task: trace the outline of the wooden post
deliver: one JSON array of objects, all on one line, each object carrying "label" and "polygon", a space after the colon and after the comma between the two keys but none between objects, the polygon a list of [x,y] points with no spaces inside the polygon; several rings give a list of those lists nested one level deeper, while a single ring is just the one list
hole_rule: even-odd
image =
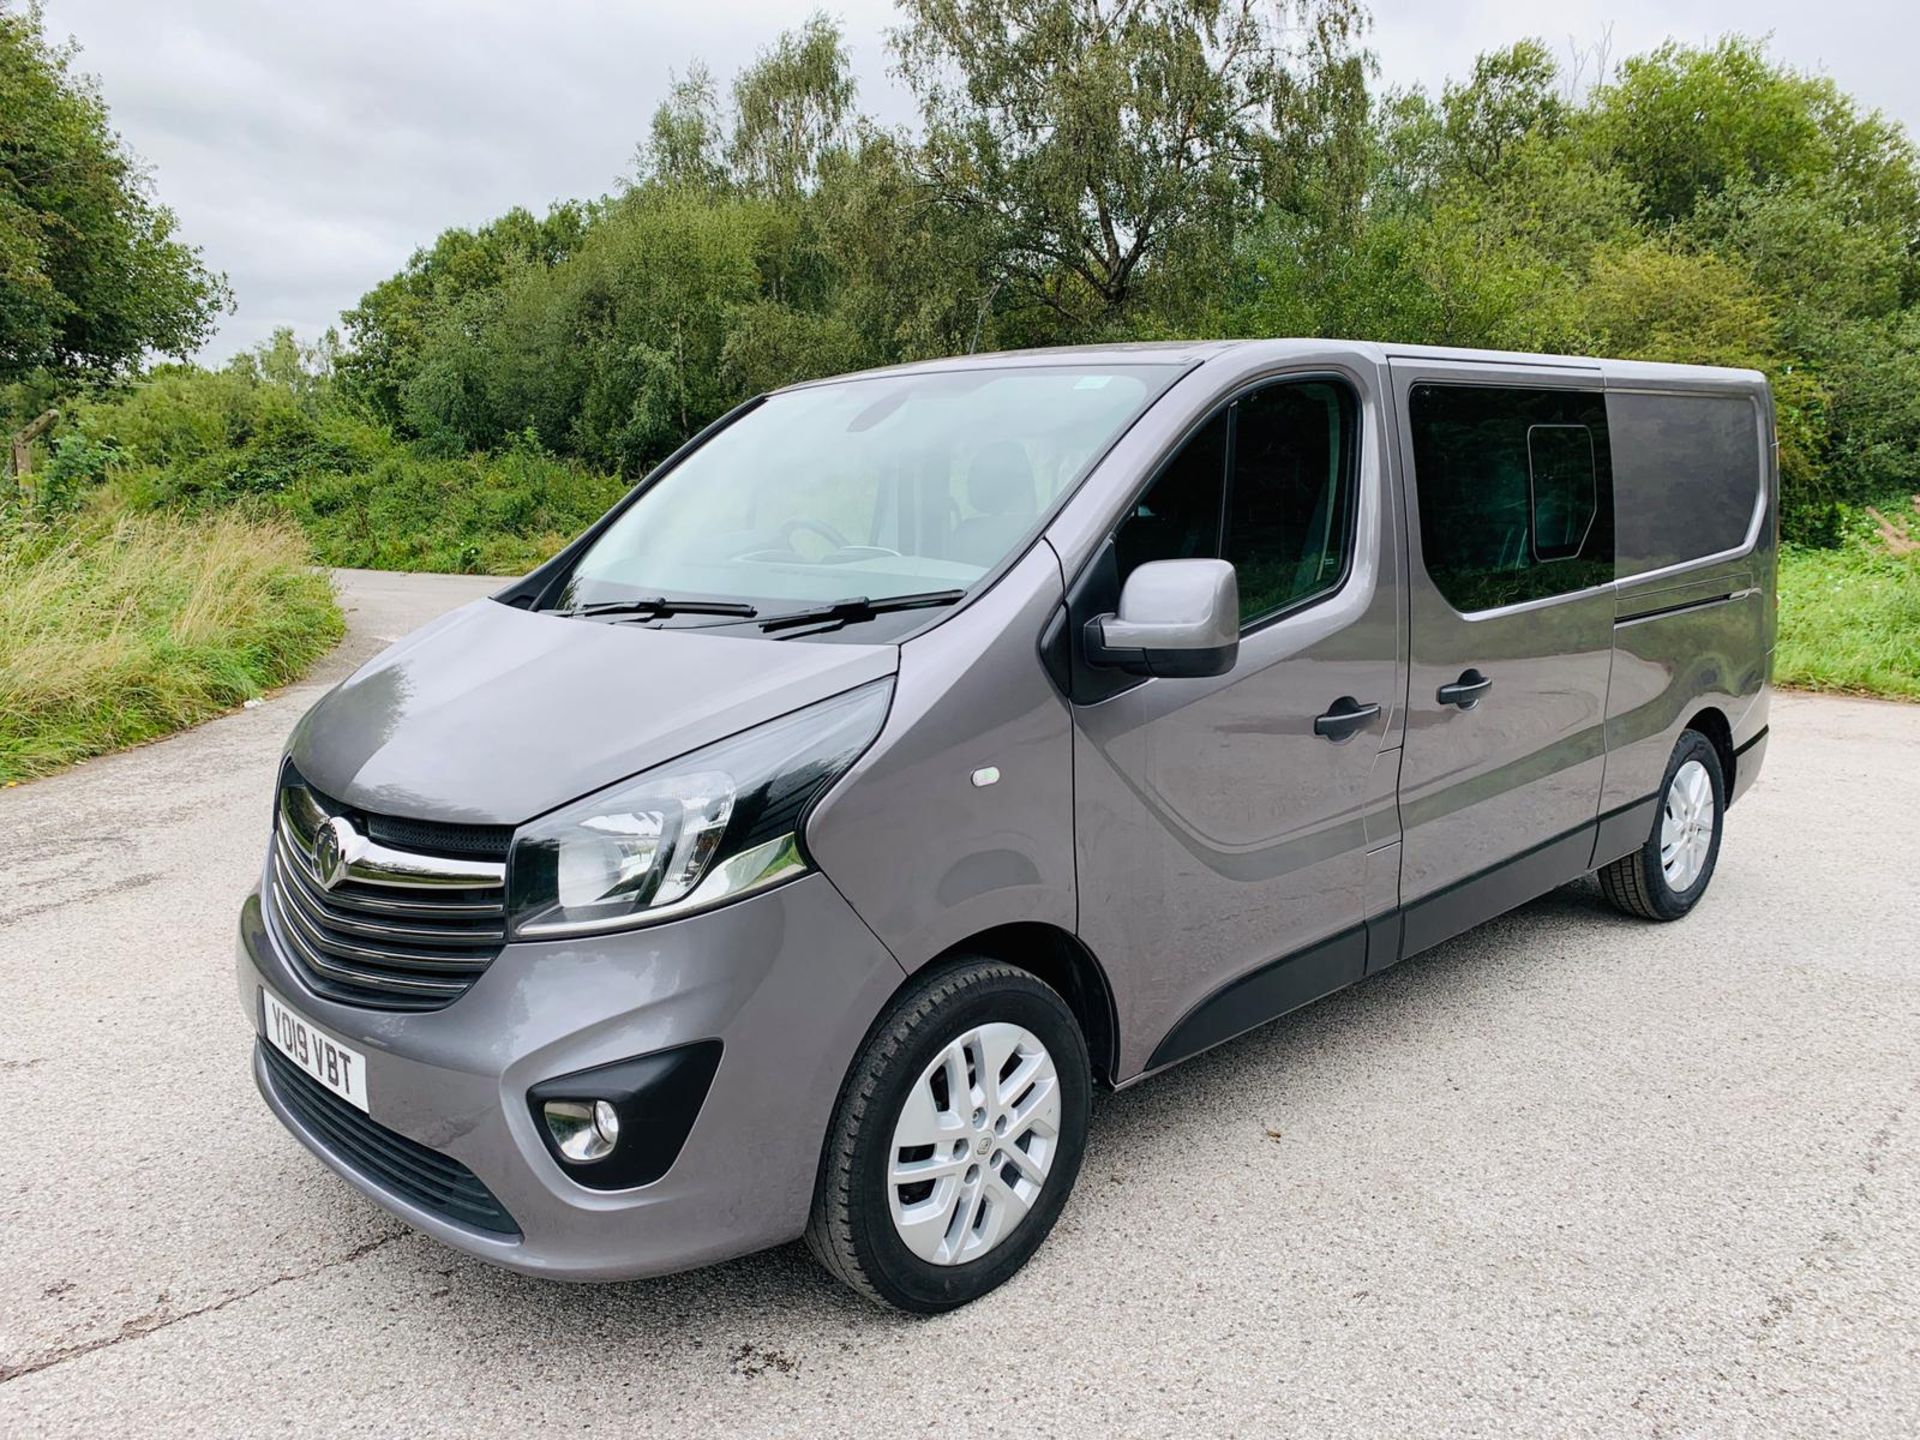
[{"label": "wooden post", "polygon": [[23,503],[28,499],[28,484],[31,471],[32,442],[58,418],[58,409],[49,409],[12,436],[9,469],[14,478]]}]

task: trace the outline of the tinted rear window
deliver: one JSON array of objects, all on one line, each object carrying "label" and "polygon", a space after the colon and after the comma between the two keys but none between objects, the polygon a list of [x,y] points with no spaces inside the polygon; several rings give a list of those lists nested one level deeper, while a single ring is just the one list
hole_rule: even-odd
[{"label": "tinted rear window", "polygon": [[1763,485],[1759,416],[1751,399],[1741,395],[1703,396],[1612,392],[1608,398],[1608,415],[1613,438],[1618,574],[1622,578],[1739,547],[1744,543]]}]

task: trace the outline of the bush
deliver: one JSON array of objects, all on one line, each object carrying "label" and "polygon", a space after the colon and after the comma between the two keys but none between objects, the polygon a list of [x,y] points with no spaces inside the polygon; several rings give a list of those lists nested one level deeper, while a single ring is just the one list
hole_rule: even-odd
[{"label": "bush", "polygon": [[305,530],[320,562],[343,566],[480,573],[517,573],[533,567],[596,519],[626,491],[625,482],[549,453],[530,429],[511,437],[495,454],[438,454],[433,443],[407,443],[367,416],[327,381],[296,373],[291,381],[275,380],[261,364],[240,363],[218,372],[166,366],[147,380],[81,404],[54,452],[71,445],[73,466],[111,475],[118,498],[137,512],[215,513],[234,508],[254,517],[291,519]]},{"label": "bush", "polygon": [[46,464],[32,480],[35,507],[41,521],[51,521],[79,509],[86,501],[92,489],[105,479],[119,452],[113,445],[80,435],[64,435],[55,441]]},{"label": "bush", "polygon": [[312,473],[279,497],[278,507],[307,531],[320,557],[328,564],[367,568],[498,574],[523,573],[552,554],[625,494],[625,482],[550,456],[525,435],[500,455],[433,458],[395,442],[371,469]]},{"label": "bush", "polygon": [[204,520],[103,513],[97,508],[62,530],[11,518],[0,535],[0,782],[36,776],[92,755],[150,740],[209,718],[268,688],[290,682],[339,639],[344,627],[327,578],[311,568],[305,540],[287,523],[262,523],[231,514]]}]

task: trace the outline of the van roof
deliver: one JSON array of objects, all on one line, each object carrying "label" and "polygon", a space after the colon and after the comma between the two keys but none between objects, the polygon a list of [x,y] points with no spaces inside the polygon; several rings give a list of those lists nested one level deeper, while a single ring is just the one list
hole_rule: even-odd
[{"label": "van roof", "polygon": [[[1723,386],[1746,389],[1765,384],[1764,375],[1750,369],[1467,348],[1299,337],[1114,343],[987,352],[912,362],[826,378],[841,379],[938,372],[962,368],[1013,368],[1074,363],[1097,365],[1197,365],[1227,354],[1258,347],[1271,350],[1277,360],[1294,351],[1318,353],[1338,350],[1378,362],[1403,359],[1591,370],[1618,384],[1653,383]],[[816,379],[789,388],[824,382]]]}]

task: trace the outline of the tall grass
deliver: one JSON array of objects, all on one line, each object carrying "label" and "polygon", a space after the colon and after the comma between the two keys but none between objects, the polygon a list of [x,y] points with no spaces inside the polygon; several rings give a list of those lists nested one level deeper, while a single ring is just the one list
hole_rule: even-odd
[{"label": "tall grass", "polygon": [[152,739],[198,722],[295,678],[340,638],[344,626],[327,577],[311,567],[309,545],[291,523],[253,521],[231,514],[199,519],[113,512],[84,515],[56,529],[0,520],[0,782],[34,777],[81,759]]},{"label": "tall grass", "polygon": [[1894,552],[1884,542],[1855,539],[1834,550],[1788,549],[1782,555],[1780,571],[1780,624],[1774,671],[1777,683],[1805,689],[1920,699],[1920,551]]}]

